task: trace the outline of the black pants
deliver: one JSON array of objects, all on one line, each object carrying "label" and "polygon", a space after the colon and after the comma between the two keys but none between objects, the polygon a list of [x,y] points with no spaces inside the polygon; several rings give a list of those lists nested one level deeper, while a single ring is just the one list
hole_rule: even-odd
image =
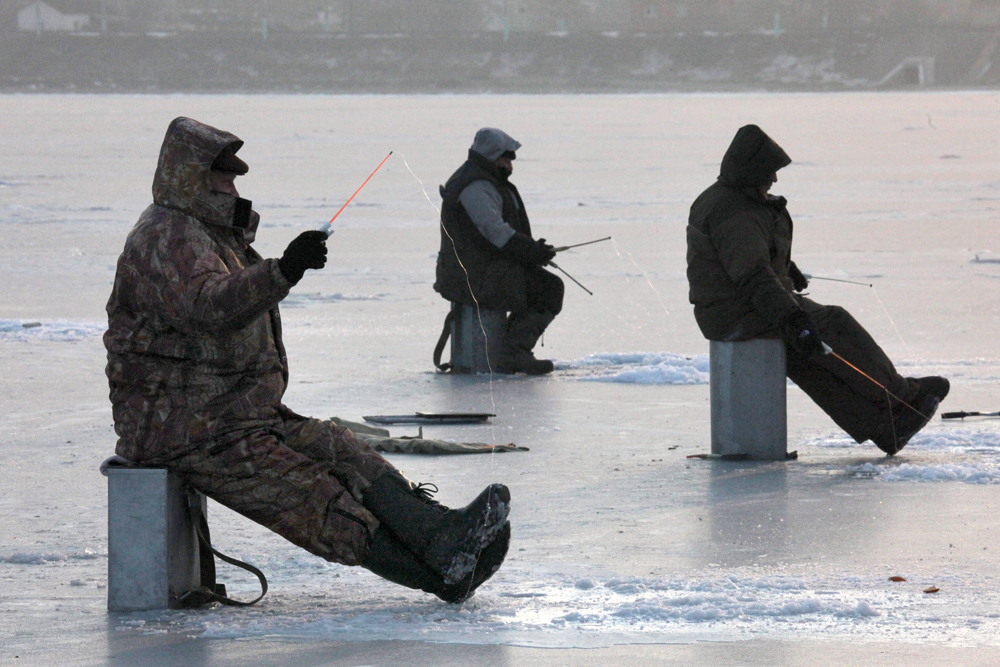
[{"label": "black pants", "polygon": [[[786,342],[787,376],[858,443],[875,438],[891,426],[891,418],[897,411],[907,409],[899,404],[899,400],[911,402],[916,394],[917,384],[899,374],[891,361],[866,330],[844,308],[819,304],[803,297],[796,298],[815,324],[820,336],[843,360],[831,355],[803,356]],[[847,365],[845,361],[855,366],[857,370]]]},{"label": "black pants", "polygon": [[565,288],[562,279],[540,267],[530,267],[525,270],[525,284],[528,310],[538,312],[548,312],[557,316],[561,311],[563,303]]}]

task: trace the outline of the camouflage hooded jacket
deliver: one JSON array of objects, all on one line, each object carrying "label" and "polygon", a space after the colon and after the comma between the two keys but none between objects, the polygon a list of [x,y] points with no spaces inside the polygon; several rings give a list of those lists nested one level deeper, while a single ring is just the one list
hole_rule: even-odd
[{"label": "camouflage hooded jacket", "polygon": [[243,141],[233,135],[184,117],[173,120],[163,141],[153,185],[153,203],[143,213],[129,235],[118,262],[113,291],[107,306],[110,327],[103,338],[108,352],[107,373],[118,441],[117,454],[136,461],[153,463],[168,461],[208,442],[221,447],[256,429],[273,427],[288,378],[277,304],[291,289],[274,259],[263,260],[250,246],[260,217],[253,211],[244,230],[233,225],[238,197],[209,190],[209,175],[213,161],[225,149],[238,150]]}]

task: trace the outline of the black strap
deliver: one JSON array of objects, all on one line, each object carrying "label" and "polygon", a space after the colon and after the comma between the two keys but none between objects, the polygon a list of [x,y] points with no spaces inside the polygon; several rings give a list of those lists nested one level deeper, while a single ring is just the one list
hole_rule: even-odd
[{"label": "black strap", "polygon": [[[199,554],[201,577],[201,588],[181,594],[179,601],[182,607],[189,608],[201,606],[210,602],[218,602],[224,605],[244,607],[254,605],[262,599],[268,590],[268,586],[265,576],[258,568],[223,554],[211,546],[208,523],[201,505],[201,495],[197,492],[189,489],[188,498],[188,508],[200,545]],[[213,555],[225,562],[251,572],[259,579],[262,589],[261,595],[249,602],[240,601],[227,597],[225,585],[216,583],[216,570]]]},{"label": "black strap", "polygon": [[452,370],[454,364],[450,363],[441,364],[441,358],[444,347],[448,340],[451,332],[451,327],[456,315],[456,309],[452,308],[448,313],[444,321],[443,329],[434,350],[433,359],[437,372],[444,373]]}]

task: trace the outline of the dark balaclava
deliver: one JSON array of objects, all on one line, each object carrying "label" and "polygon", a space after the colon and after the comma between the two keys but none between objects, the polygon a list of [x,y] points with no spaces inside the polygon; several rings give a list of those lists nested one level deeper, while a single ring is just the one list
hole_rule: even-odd
[{"label": "dark balaclava", "polygon": [[722,161],[719,179],[728,185],[739,187],[757,187],[768,183],[772,174],[791,163],[791,160],[784,150],[756,125],[745,125],[738,130]]}]

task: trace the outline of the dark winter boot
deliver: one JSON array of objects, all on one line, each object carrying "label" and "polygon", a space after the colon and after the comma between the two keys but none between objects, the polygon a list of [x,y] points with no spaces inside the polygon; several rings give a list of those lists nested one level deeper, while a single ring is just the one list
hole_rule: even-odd
[{"label": "dark winter boot", "polygon": [[891,425],[878,437],[873,439],[874,443],[889,456],[893,456],[901,450],[917,432],[924,428],[936,412],[939,405],[949,392],[950,384],[946,378],[931,376],[917,379],[918,391],[910,405],[900,405],[895,408],[896,412]]},{"label": "dark winter boot", "polygon": [[445,589],[442,577],[432,570],[401,542],[384,525],[380,525],[371,541],[368,554],[360,566],[387,580],[412,589],[416,589],[441,596]]},{"label": "dark winter boot", "polygon": [[916,379],[919,385],[918,397],[929,395],[937,397],[940,402],[944,400],[950,391],[950,382],[945,378],[937,376],[929,376]]},{"label": "dark winter boot", "polygon": [[461,603],[473,596],[475,590],[499,570],[509,547],[510,535],[510,525],[507,521],[497,538],[483,550],[474,570],[461,581],[451,586],[446,586],[440,576],[432,570],[401,542],[384,526],[379,527],[370,545],[369,552],[361,566],[386,580],[408,588],[420,590],[432,594],[449,603]]},{"label": "dark winter boot", "polygon": [[471,597],[476,589],[498,571],[508,551],[511,533],[509,520],[504,526],[497,538],[485,548],[481,552],[474,571],[459,583],[449,587],[445,587],[442,593],[437,594],[440,598],[453,603],[460,603]]},{"label": "dark winter boot", "polygon": [[445,586],[451,586],[460,582],[472,573],[481,551],[492,542],[503,529],[509,511],[510,493],[506,486],[499,484],[490,485],[467,507],[460,509],[450,509],[421,496],[400,473],[394,471],[383,474],[365,491],[363,505],[403,543],[443,579]]},{"label": "dark winter boot", "polygon": [[551,360],[537,360],[532,351],[536,343],[555,316],[548,312],[528,312],[524,313],[512,313],[509,318],[502,351],[497,367],[498,372],[507,374],[524,373],[531,375],[539,375],[551,373],[554,367]]}]

